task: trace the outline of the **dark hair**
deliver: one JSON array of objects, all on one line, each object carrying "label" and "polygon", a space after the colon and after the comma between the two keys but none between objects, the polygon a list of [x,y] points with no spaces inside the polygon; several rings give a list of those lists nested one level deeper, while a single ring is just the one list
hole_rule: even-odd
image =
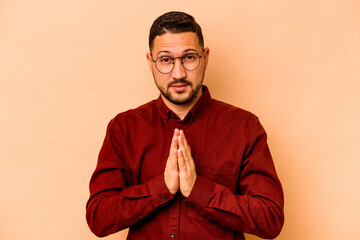
[{"label": "dark hair", "polygon": [[195,21],[194,17],[186,13],[177,11],[172,11],[164,14],[158,17],[153,23],[150,29],[149,40],[149,47],[151,52],[153,46],[153,42],[156,36],[160,36],[168,32],[173,33],[192,32],[196,33],[197,37],[198,37],[199,43],[202,48],[204,47],[204,42],[201,28],[197,22]]}]

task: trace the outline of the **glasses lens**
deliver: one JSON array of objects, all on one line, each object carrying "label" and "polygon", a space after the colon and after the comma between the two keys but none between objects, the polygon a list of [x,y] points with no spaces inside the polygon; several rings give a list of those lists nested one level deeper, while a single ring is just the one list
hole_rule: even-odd
[{"label": "glasses lens", "polygon": [[173,59],[169,57],[163,56],[165,57],[159,57],[156,61],[156,66],[159,72],[160,71],[162,73],[168,73],[172,71],[173,67],[173,65],[174,59]]},{"label": "glasses lens", "polygon": [[200,61],[200,58],[198,54],[196,53],[191,53],[182,57],[182,60],[183,66],[186,70],[191,71],[195,70],[199,65]]},{"label": "glasses lens", "polygon": [[160,57],[156,59],[155,64],[158,71],[165,74],[170,72],[172,71],[174,67],[175,62],[174,64],[175,59],[180,58],[181,58],[181,62],[183,66],[186,70],[191,71],[195,70],[200,64],[200,60],[201,56],[200,56],[196,53],[190,53],[180,57],[174,58],[167,56]]}]

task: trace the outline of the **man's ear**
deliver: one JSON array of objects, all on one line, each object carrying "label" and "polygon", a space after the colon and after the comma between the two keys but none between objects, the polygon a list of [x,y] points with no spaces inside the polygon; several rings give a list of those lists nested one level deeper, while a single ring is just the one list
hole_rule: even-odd
[{"label": "man's ear", "polygon": [[203,52],[204,59],[205,69],[206,70],[208,64],[209,56],[210,51],[208,47],[206,47]]},{"label": "man's ear", "polygon": [[146,53],[146,57],[148,61],[149,67],[152,74],[153,74],[153,70],[152,63],[153,63],[151,54],[150,53]]}]

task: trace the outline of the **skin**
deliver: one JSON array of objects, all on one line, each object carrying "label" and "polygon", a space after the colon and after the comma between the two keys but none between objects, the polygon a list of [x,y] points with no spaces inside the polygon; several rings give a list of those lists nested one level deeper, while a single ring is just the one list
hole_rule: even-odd
[{"label": "skin", "polygon": [[171,194],[176,194],[179,189],[183,196],[188,197],[192,190],[195,183],[197,177],[195,165],[194,161],[191,155],[191,151],[190,147],[187,143],[185,135],[182,130],[175,129],[174,132],[168,157],[164,173],[164,177],[165,183]]},{"label": "skin", "polygon": [[[207,67],[209,54],[209,49],[205,48],[202,52],[202,48],[195,33],[191,32],[186,32],[182,33],[166,33],[160,36],[156,36],[153,43],[152,53],[147,53],[146,56],[155,82],[161,93],[161,96],[164,102],[174,113],[178,115],[180,119],[183,119],[189,111],[199,99],[202,93],[201,87],[204,79],[205,71]],[[164,177],[165,183],[171,194],[176,194],[179,190],[183,196],[188,197],[193,189],[197,177],[195,164],[191,154],[191,149],[187,142],[184,132],[175,128],[171,144],[169,154],[164,172]],[[160,56],[181,57],[190,52],[196,52],[203,56],[197,69],[193,71],[189,71],[183,68],[180,59],[176,59],[174,68],[170,73],[164,74],[159,72],[156,68],[155,64],[152,60]]]},{"label": "skin", "polygon": [[[201,96],[202,93],[201,88],[204,78],[206,68],[208,63],[209,49],[207,48],[203,50],[199,43],[197,35],[192,32],[185,32],[183,33],[166,33],[160,36],[155,37],[153,44],[152,52],[146,54],[147,60],[156,85],[160,91],[162,99],[167,106],[182,119],[185,117],[188,112]],[[175,62],[174,68],[170,73],[164,74],[159,72],[156,68],[155,63],[151,60],[154,60],[161,56],[182,57],[187,53],[196,52],[204,57],[201,58],[199,67],[193,71],[189,71],[183,68],[180,59],[176,59]]]}]

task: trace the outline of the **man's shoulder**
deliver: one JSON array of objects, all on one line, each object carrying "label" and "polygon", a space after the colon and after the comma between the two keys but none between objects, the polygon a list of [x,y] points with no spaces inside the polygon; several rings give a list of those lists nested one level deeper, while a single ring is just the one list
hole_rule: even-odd
[{"label": "man's shoulder", "polygon": [[147,121],[151,119],[157,111],[156,100],[152,100],[148,102],[135,108],[127,110],[119,113],[110,121],[118,123],[117,124],[129,122]]},{"label": "man's shoulder", "polygon": [[118,114],[128,116],[134,115],[138,115],[145,116],[149,114],[151,114],[157,109],[156,100],[152,100],[135,108],[127,110],[127,111]]},{"label": "man's shoulder", "polygon": [[257,116],[251,112],[242,108],[238,107],[228,103],[215,99],[213,99],[212,103],[212,107],[213,111],[216,111],[220,116],[236,118],[243,119],[257,119]]}]

